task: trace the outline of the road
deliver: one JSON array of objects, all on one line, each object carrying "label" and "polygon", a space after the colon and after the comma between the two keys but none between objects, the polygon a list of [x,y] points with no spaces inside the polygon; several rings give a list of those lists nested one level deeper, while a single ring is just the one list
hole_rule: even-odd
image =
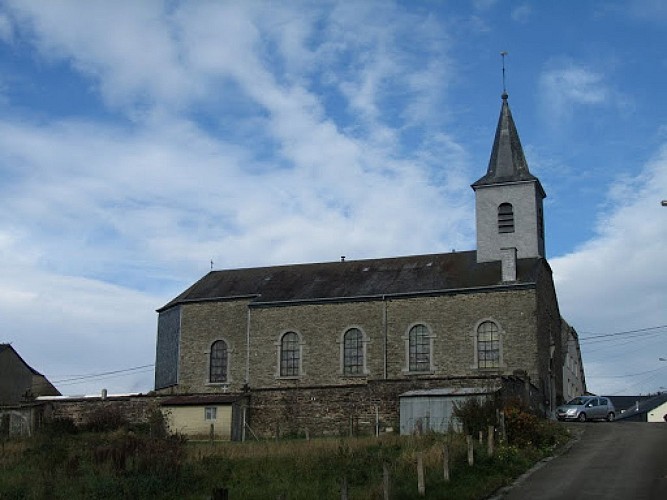
[{"label": "road", "polygon": [[580,440],[563,453],[520,480],[507,491],[501,492],[497,498],[516,500],[535,499],[562,499],[573,500],[584,499],[667,500],[667,424],[657,423],[625,422],[620,421],[611,423],[604,422],[570,423],[574,432],[581,433]]}]

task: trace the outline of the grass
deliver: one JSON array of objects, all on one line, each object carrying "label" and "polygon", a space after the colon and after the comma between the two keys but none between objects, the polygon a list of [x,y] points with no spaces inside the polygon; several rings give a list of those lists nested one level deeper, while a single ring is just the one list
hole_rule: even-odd
[{"label": "grass", "polygon": [[[487,497],[499,487],[509,483],[538,460],[550,452],[550,448],[539,449],[531,445],[498,447],[493,457],[486,456],[485,446],[476,445],[474,467],[468,465],[465,439],[462,435],[388,436],[362,438],[267,441],[240,443],[189,443],[177,438],[157,439],[122,431],[65,435],[44,435],[28,440],[7,442],[0,460],[0,498],[100,499],[105,498],[209,498],[216,488],[227,488],[231,499],[339,499],[342,479],[347,481],[349,499],[383,499],[383,466],[388,467],[391,479],[391,499],[417,498],[417,455],[421,454],[425,468],[426,498],[478,499]],[[442,450],[445,444],[449,445],[451,481],[443,480]],[[562,428],[554,427],[548,431],[560,441],[568,438]]]}]

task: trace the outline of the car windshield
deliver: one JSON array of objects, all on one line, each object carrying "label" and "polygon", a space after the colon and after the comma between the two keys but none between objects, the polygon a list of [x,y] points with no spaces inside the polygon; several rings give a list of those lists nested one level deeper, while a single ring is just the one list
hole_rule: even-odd
[{"label": "car windshield", "polygon": [[567,404],[568,405],[578,406],[583,405],[587,402],[589,398],[578,397],[569,401]]}]

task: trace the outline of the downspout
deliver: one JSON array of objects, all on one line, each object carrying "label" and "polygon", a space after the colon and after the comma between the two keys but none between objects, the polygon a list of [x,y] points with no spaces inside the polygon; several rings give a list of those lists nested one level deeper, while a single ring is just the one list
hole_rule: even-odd
[{"label": "downspout", "polygon": [[247,318],[246,341],[246,355],[245,378],[245,386],[248,387],[250,380],[250,369],[249,365],[250,361],[250,331],[251,309],[249,306],[247,309]]},{"label": "downspout", "polygon": [[388,335],[387,312],[387,306],[386,295],[382,295],[383,309],[383,333],[384,337],[383,354],[383,377],[385,381],[388,377]]}]

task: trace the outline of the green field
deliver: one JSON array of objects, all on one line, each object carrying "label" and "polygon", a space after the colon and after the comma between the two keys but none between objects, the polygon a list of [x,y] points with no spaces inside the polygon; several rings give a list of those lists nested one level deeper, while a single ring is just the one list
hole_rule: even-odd
[{"label": "green field", "polygon": [[[209,498],[226,490],[229,499],[340,499],[344,483],[349,499],[383,499],[387,473],[391,499],[418,498],[417,461],[421,457],[424,472],[425,498],[477,499],[486,497],[515,478],[568,439],[567,431],[563,427],[537,419],[529,415],[518,413],[508,420],[508,443],[495,445],[493,456],[488,456],[486,436],[480,445],[478,436],[474,441],[474,466],[469,465],[466,438],[463,434],[429,434],[421,436],[403,436],[387,435],[380,437],[334,438],[257,441],[242,443],[218,442],[189,442],[178,436],[156,438],[125,427],[111,431],[85,432],[46,430],[32,439],[3,441],[0,459],[0,498],[98,499],[107,498]],[[443,478],[443,451],[446,445],[449,456],[450,481]]]}]

